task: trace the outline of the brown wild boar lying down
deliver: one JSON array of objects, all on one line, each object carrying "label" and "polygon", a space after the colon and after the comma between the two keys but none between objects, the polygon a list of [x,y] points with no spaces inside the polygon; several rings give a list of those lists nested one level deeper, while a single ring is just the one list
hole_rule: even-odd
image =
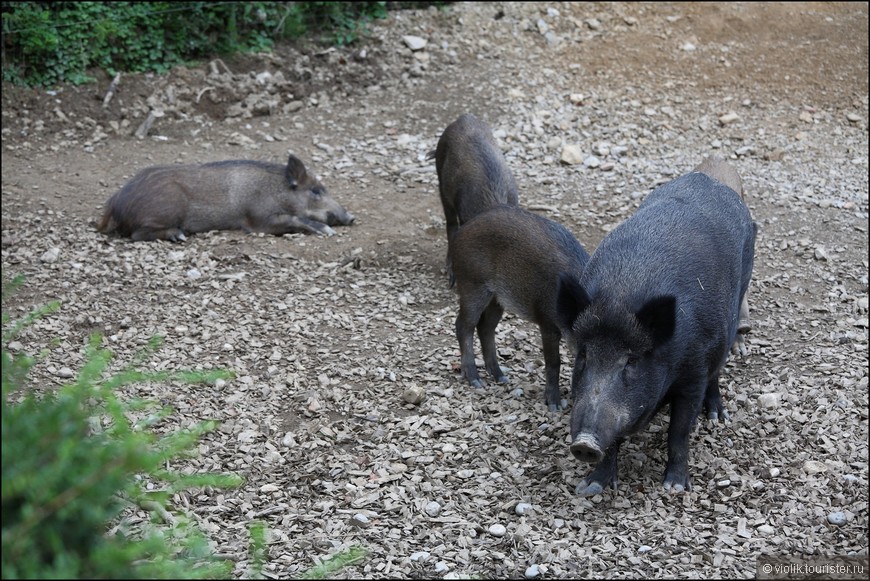
[{"label": "brown wild boar lying down", "polygon": [[286,166],[266,162],[242,160],[221,161],[195,165],[157,166],[144,169],[131,179],[107,201],[103,216],[97,227],[101,233],[115,232],[138,241],[163,239],[176,242],[185,240],[185,234],[215,230],[240,230],[278,235],[301,232],[331,235],[335,233],[330,225],[351,225],[355,218],[331,196],[316,177],[307,172],[301,160],[291,154]]}]

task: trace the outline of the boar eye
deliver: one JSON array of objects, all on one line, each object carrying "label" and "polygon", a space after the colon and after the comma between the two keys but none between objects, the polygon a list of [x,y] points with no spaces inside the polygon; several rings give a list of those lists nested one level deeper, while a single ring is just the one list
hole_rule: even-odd
[{"label": "boar eye", "polygon": [[324,189],[320,186],[317,186],[310,189],[311,193],[314,197],[322,197],[324,193]]},{"label": "boar eye", "polygon": [[631,367],[635,366],[638,362],[640,358],[639,355],[633,353],[629,353],[626,360],[626,367]]}]

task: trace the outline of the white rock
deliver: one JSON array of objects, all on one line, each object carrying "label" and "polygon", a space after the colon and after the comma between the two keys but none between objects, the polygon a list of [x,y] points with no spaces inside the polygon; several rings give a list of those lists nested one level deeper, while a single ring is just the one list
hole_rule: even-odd
[{"label": "white rock", "polygon": [[425,551],[419,551],[414,553],[410,556],[410,560],[414,562],[427,560],[430,556],[430,553]]},{"label": "white rock", "polygon": [[74,377],[74,372],[68,367],[62,367],[57,371],[57,375],[62,378],[70,378]]},{"label": "white rock", "polygon": [[647,545],[642,545],[638,548],[638,552],[642,554],[648,552],[652,550],[652,547]]},{"label": "white rock", "polygon": [[563,147],[560,158],[560,161],[565,164],[572,165],[576,165],[583,162],[583,151],[579,145],[569,144]]},{"label": "white rock", "polygon": [[600,160],[594,155],[588,155],[583,161],[583,165],[588,168],[598,168],[601,164]]},{"label": "white rock", "polygon": [[721,116],[720,116],[718,120],[721,125],[727,125],[736,121],[740,119],[739,115],[733,112],[730,112]]},{"label": "white rock", "polygon": [[696,46],[692,43],[690,42],[686,42],[681,46],[681,50],[688,52],[691,52],[696,50]]},{"label": "white rock", "polygon": [[731,485],[731,480],[729,479],[724,479],[717,482],[717,487],[719,488],[723,488],[727,487]]},{"label": "white rock", "polygon": [[405,390],[402,396],[403,400],[413,405],[418,405],[424,401],[426,397],[426,390],[421,386],[413,385]]},{"label": "white rock", "polygon": [[496,537],[502,537],[507,533],[506,527],[500,524],[496,523],[489,527],[488,532],[492,535]]},{"label": "white rock", "polygon": [[847,517],[845,513],[841,511],[836,511],[828,514],[827,518],[828,522],[834,525],[839,526],[845,525],[847,521]]},{"label": "white rock", "polygon": [[525,515],[530,512],[533,508],[531,504],[521,502],[516,505],[515,509],[515,513],[520,516]]},{"label": "white rock", "polygon": [[816,260],[823,261],[828,261],[828,255],[826,249],[822,246],[817,246],[814,252],[814,256]]},{"label": "white rock", "polygon": [[757,527],[757,531],[762,534],[766,535],[770,535],[774,533],[776,529],[772,526],[767,524],[764,524]]},{"label": "white rock", "polygon": [[261,486],[259,490],[262,493],[271,493],[280,490],[279,486],[275,484],[268,484]]},{"label": "white rock", "polygon": [[537,564],[533,564],[526,569],[524,576],[528,579],[534,579],[540,576],[541,572],[539,567]]},{"label": "white rock", "polygon": [[265,85],[272,81],[273,76],[269,71],[265,71],[256,75],[256,81],[261,85]]},{"label": "white rock", "polygon": [[189,279],[194,280],[201,278],[202,274],[198,269],[194,268],[187,271],[186,275]]},{"label": "white rock", "polygon": [[855,123],[859,122],[863,119],[860,115],[850,112],[846,114],[846,118],[851,122]]},{"label": "white rock", "polygon": [[592,30],[598,30],[601,28],[601,24],[599,20],[595,18],[590,18],[586,20],[585,21],[586,25]]},{"label": "white rock", "polygon": [[431,501],[425,506],[424,511],[431,517],[436,517],[440,514],[442,506],[437,502],[435,501]]},{"label": "white rock", "polygon": [[402,39],[408,48],[414,51],[422,50],[426,46],[428,42],[426,39],[417,36],[411,35],[407,35],[402,37]]},{"label": "white rock", "polygon": [[51,248],[41,255],[40,260],[46,263],[53,263],[57,261],[59,257],[60,253],[60,248]]},{"label": "white rock", "polygon": [[444,573],[448,571],[449,569],[448,565],[443,561],[440,561],[435,564],[435,571],[439,573]]},{"label": "white rock", "polygon": [[757,401],[759,407],[767,409],[777,408],[780,404],[780,393],[766,393],[759,396]]},{"label": "white rock", "polygon": [[828,471],[828,468],[826,464],[822,462],[811,460],[805,462],[803,466],[803,470],[808,474],[816,474]]},{"label": "white rock", "polygon": [[536,23],[538,30],[541,35],[544,35],[549,31],[549,27],[547,23],[542,19],[538,19]]}]

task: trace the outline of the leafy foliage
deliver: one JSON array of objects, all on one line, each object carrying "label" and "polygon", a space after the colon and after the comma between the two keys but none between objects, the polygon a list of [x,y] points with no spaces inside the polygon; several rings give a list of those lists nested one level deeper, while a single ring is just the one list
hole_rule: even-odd
[{"label": "leafy foliage", "polygon": [[[212,381],[228,373],[146,373],[130,368],[101,382],[112,355],[100,346],[100,336],[90,337],[85,362],[74,382],[54,391],[29,389],[21,394],[36,358],[7,351],[7,344],[20,330],[59,307],[53,302],[14,324],[3,312],[2,391],[2,578],[194,578],[227,576],[231,566],[212,559],[205,537],[183,516],[172,515],[165,506],[173,493],[194,486],[236,487],[242,480],[234,475],[204,474],[185,476],[166,468],[169,461],[189,451],[202,434],[215,428],[214,422],[203,422],[190,429],[158,437],[148,428],[170,412],[143,401],[123,402],[113,390],[132,381]],[[120,517],[124,509],[134,504],[169,522],[172,526],[147,525],[142,529],[132,527]],[[134,423],[128,416],[144,414],[144,419]],[[10,290],[21,284],[21,278],[9,285]],[[159,341],[154,340],[147,351],[157,348]],[[149,491],[147,484],[159,484]],[[8,294],[4,284],[4,303]]]},{"label": "leafy foliage", "polygon": [[3,80],[42,86],[52,86],[62,82],[84,83],[93,80],[85,71],[98,67],[113,75],[116,71],[136,72],[153,71],[159,73],[192,60],[241,52],[270,50],[275,40],[323,32],[323,39],[340,45],[350,43],[357,39],[371,19],[387,17],[387,2],[75,2],[2,2],[3,58]]}]

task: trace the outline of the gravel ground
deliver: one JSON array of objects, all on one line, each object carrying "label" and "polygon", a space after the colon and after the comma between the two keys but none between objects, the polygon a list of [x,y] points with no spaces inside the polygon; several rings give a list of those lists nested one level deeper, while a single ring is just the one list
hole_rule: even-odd
[{"label": "gravel ground", "polygon": [[[827,557],[868,553],[868,4],[458,3],[441,10],[395,12],[371,27],[371,39],[349,48],[280,47],[271,55],[257,55],[158,76],[125,75],[108,107],[102,104],[108,82],[47,93],[4,86],[2,118],[2,265],[4,278],[23,273],[29,283],[4,307],[14,318],[53,298],[63,307],[20,335],[13,348],[47,355],[34,369],[36,390],[61,385],[81,364],[88,335],[98,331],[120,370],[155,333],[166,339],[144,365],[154,370],[231,368],[237,378],[211,386],[139,383],[124,394],[162,401],[176,410],[159,428],[168,432],[208,418],[220,420],[220,428],[202,439],[197,457],[177,462],[178,470],[236,472],[246,481],[238,490],[203,489],[177,495],[176,507],[194,514],[218,553],[236,562],[234,578],[248,575],[246,524],[260,519],[269,525],[268,578],[289,578],[342,549],[359,544],[371,553],[343,573],[352,578],[569,577],[754,577],[758,556]],[[749,206],[760,227],[750,299],[754,329],[747,339],[748,357],[729,361],[721,381],[730,423],[700,422],[691,439],[692,492],[674,496],[661,489],[668,419],[662,414],[622,447],[619,490],[581,499],[573,490],[590,469],[569,454],[568,412],[549,413],[543,402],[543,360],[537,328],[508,314],[499,327],[496,342],[512,383],[473,390],[458,379],[459,351],[453,331],[457,302],[444,273],[446,242],[433,162],[426,159],[444,127],[466,110],[490,122],[520,186],[520,204],[566,225],[590,251],[657,185],[688,171],[710,152],[730,158],[744,180]],[[97,234],[92,226],[105,199],[145,165],[241,158],[284,162],[288,150],[296,152],[358,220],[332,237],[247,235],[226,231],[190,236],[185,244],[137,243]],[[158,115],[145,140],[131,136],[151,109]],[[406,36],[421,37],[427,45],[412,51]],[[567,398],[570,369],[563,364],[562,385]]]}]

